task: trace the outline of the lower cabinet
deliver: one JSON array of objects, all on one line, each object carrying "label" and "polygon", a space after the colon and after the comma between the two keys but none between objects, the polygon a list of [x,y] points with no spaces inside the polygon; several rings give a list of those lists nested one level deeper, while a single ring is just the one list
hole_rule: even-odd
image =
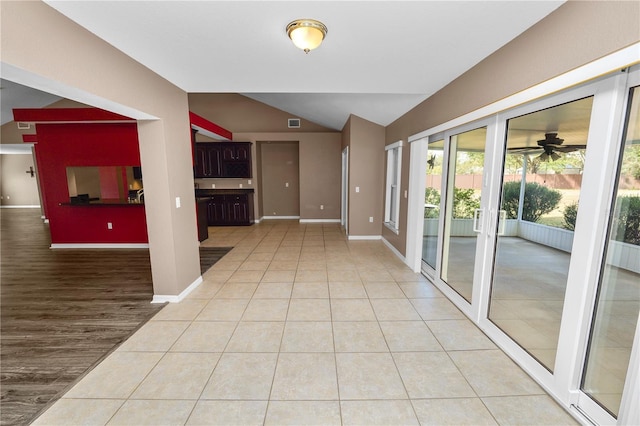
[{"label": "lower cabinet", "polygon": [[208,204],[209,204],[207,199],[198,199],[196,205],[197,220],[198,240],[200,242],[208,239]]},{"label": "lower cabinet", "polygon": [[209,226],[245,226],[252,225],[254,221],[253,194],[235,194],[233,195],[215,195],[210,197],[207,210],[207,218]]}]

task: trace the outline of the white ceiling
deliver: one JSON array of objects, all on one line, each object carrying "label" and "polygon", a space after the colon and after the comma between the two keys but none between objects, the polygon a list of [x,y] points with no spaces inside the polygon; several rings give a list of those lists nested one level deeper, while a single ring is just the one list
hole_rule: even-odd
[{"label": "white ceiling", "polygon": [[13,108],[40,108],[51,104],[61,99],[60,97],[24,86],[4,79],[0,79],[0,126],[13,121]]},{"label": "white ceiling", "polygon": [[[340,130],[351,113],[382,125],[387,125],[521,33],[561,5],[563,1],[221,1],[74,1],[44,0],[51,6],[187,92],[211,93],[222,92],[239,93],[327,127]],[[285,26],[298,17],[321,20],[328,28],[328,36],[319,48],[307,54],[295,48],[286,35]]]}]

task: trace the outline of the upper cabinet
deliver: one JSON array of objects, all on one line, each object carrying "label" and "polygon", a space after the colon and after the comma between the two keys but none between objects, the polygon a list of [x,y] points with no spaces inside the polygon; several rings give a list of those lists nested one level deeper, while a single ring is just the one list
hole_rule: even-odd
[{"label": "upper cabinet", "polygon": [[196,178],[252,178],[251,146],[251,142],[196,142],[194,152],[195,156],[194,161],[194,174]]}]

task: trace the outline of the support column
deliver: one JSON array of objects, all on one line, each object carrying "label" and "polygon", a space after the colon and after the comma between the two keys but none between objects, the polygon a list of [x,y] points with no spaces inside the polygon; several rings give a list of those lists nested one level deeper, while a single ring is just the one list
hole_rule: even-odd
[{"label": "support column", "polygon": [[138,130],[145,198],[145,206],[154,291],[154,302],[178,302],[202,281],[200,271],[193,181],[192,160],[188,122],[184,127],[184,138],[170,141],[171,135],[167,130],[168,126],[161,120],[155,121],[139,121]]}]

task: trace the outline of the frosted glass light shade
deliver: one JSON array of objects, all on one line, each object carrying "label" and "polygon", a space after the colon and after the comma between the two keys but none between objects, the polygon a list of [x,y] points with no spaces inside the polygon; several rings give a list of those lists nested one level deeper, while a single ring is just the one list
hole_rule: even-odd
[{"label": "frosted glass light shade", "polygon": [[300,19],[292,22],[288,24],[286,30],[289,37],[295,45],[306,53],[318,47],[322,42],[327,33],[327,29],[325,25],[318,21],[309,19]]}]

